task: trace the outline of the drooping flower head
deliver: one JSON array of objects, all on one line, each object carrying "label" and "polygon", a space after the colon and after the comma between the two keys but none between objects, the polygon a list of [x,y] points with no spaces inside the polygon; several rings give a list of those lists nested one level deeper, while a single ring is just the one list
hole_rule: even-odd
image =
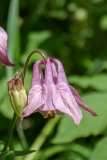
[{"label": "drooping flower head", "polygon": [[[52,118],[56,115],[54,114],[66,114],[72,118],[76,124],[80,125],[79,124],[82,118],[82,113],[79,107],[80,107],[86,110],[92,114],[93,116],[97,116],[97,114],[91,109],[86,105],[84,103],[81,98],[73,87],[69,85],[63,68],[62,63],[57,59],[50,59],[49,57],[47,58],[46,58],[45,62],[40,60],[35,63],[33,69],[33,74],[32,78],[31,87],[28,96],[28,102],[26,107],[24,108],[23,113],[23,118],[26,117],[35,112],[39,112],[46,118]],[[44,75],[41,68],[42,64],[43,65],[45,65],[45,70]]]},{"label": "drooping flower head", "polygon": [[0,28],[0,63],[7,66],[16,66],[14,64],[10,62],[7,54],[7,41],[8,37],[6,32],[5,31],[1,26]]}]

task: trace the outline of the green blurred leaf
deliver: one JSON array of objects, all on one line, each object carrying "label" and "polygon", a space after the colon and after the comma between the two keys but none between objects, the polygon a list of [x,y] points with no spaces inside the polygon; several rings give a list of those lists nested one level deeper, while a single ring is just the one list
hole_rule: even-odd
[{"label": "green blurred leaf", "polygon": [[52,12],[52,9],[49,13],[49,15],[50,17],[59,19],[63,20],[67,19],[67,15],[68,17],[66,10],[53,10]]},{"label": "green blurred leaf", "polygon": [[6,115],[5,118],[1,112],[0,114],[0,131],[4,130],[8,130],[10,123],[10,119],[6,118]]},{"label": "green blurred leaf", "polygon": [[88,76],[81,76],[81,77],[77,75],[72,76],[67,77],[68,79],[68,81],[71,85],[72,83],[77,85],[83,88],[87,88],[90,84],[90,80]]},{"label": "green blurred leaf", "polygon": [[104,1],[102,0],[91,0],[92,3],[98,3]]},{"label": "green blurred leaf", "polygon": [[29,154],[30,154],[36,151],[37,150],[30,150],[28,151],[10,151],[9,157],[10,156],[14,157],[17,156],[23,156]]},{"label": "green blurred leaf", "polygon": [[30,154],[36,151],[37,150],[30,150],[28,151],[7,151],[3,153],[0,153],[0,160],[3,160],[1,159],[8,156],[11,157],[24,156],[28,154]]},{"label": "green blurred leaf", "polygon": [[33,24],[35,24],[41,15],[44,9],[46,4],[47,4],[48,0],[39,0],[38,3],[39,4],[36,4],[34,12],[31,18],[30,20],[29,18],[29,24],[31,25],[28,25],[28,28],[31,28]]},{"label": "green blurred leaf", "polygon": [[66,2],[66,0],[61,0],[57,1],[57,0],[54,2],[56,3],[56,7],[62,8],[62,6],[63,8]]},{"label": "green blurred leaf", "polygon": [[107,137],[103,137],[105,138],[100,139],[95,146],[95,148],[91,155],[91,158],[88,160],[106,160],[107,158]]},{"label": "green blurred leaf", "polygon": [[107,125],[107,105],[106,101],[107,97],[107,92],[105,95],[103,92],[103,94],[92,92],[94,93],[90,93],[84,96],[83,98],[86,104],[92,108],[98,115],[97,117],[94,117],[90,115],[90,114],[83,110],[83,118],[79,126],[75,125],[73,121],[70,117],[66,116],[63,116],[59,125],[58,131],[57,131],[56,135],[52,141],[54,143],[65,143],[70,142],[78,138],[83,137],[87,137],[91,135],[95,136],[100,134],[101,133],[106,129]]},{"label": "green blurred leaf", "polygon": [[13,110],[7,95],[6,94],[5,101],[4,100],[0,106],[0,112],[7,118],[11,119],[13,114]]},{"label": "green blurred leaf", "polygon": [[6,157],[11,154],[11,151],[5,151],[7,152],[2,152],[4,153],[0,152],[0,160],[4,160],[4,157]]},{"label": "green blurred leaf", "polygon": [[[17,38],[18,38],[18,17],[19,11],[18,13],[19,9],[19,0],[11,0],[10,2],[8,14],[7,25],[8,39],[9,37],[8,44],[8,53],[11,61],[14,62],[14,57],[18,55],[14,54],[17,52],[17,49],[15,47],[17,46],[18,49],[19,45]],[[10,79],[12,78],[13,74],[13,69],[12,67],[8,68],[10,67],[6,67],[7,74],[7,78]],[[14,50],[16,49],[16,51]]]},{"label": "green blurred leaf", "polygon": [[56,154],[61,153],[65,151],[68,151],[75,152],[82,155],[83,157],[88,158],[89,157],[91,152],[87,146],[87,148],[82,145],[78,144],[67,144],[65,145],[56,145],[45,149],[38,152],[36,156],[37,159],[39,160],[43,159],[41,160],[46,160],[50,157]]},{"label": "green blurred leaf", "polygon": [[3,116],[11,119],[13,114],[13,110],[9,100],[7,87],[7,83],[5,78],[3,78],[0,83],[1,85],[0,84],[1,91],[3,91],[1,95],[0,93],[0,112]]},{"label": "green blurred leaf", "polygon": [[[7,92],[8,92],[7,89],[7,83],[6,78],[2,78],[4,79],[0,80],[0,85],[1,91],[3,91],[1,95],[0,93],[0,104],[2,104],[4,100],[5,101],[6,100]],[[0,107],[1,109],[1,105]]]},{"label": "green blurred leaf", "polygon": [[[29,33],[28,38],[27,46],[25,50],[25,51],[21,57],[21,62],[24,64],[27,57],[29,53],[33,50],[34,50],[38,49],[40,44],[42,43],[51,36],[51,32],[47,30],[43,30],[45,31],[33,32]],[[33,54],[33,59],[32,57],[29,63],[34,62],[39,59],[41,58],[42,60],[42,58],[39,54],[35,54],[34,56]],[[44,52],[45,54],[47,53],[45,52]]]},{"label": "green blurred leaf", "polygon": [[1,152],[4,146],[4,142],[2,141],[0,141],[0,150]]},{"label": "green blurred leaf", "polygon": [[0,160],[4,160],[3,159],[5,155],[5,153],[0,153]]},{"label": "green blurred leaf", "polygon": [[71,85],[72,83],[77,85],[83,88],[86,88],[91,87],[95,89],[96,89],[104,91],[102,90],[106,91],[105,90],[107,91],[106,85],[107,79],[107,75],[105,74],[97,74],[99,75],[87,76],[80,76],[76,75],[74,76],[70,76],[69,75],[68,80]]},{"label": "green blurred leaf", "polygon": [[100,20],[99,24],[101,29],[103,30],[107,30],[107,15],[103,15]]}]

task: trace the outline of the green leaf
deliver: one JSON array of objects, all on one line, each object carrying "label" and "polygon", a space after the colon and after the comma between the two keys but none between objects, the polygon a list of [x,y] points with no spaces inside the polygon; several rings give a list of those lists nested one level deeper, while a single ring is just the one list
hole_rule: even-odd
[{"label": "green leaf", "polygon": [[31,150],[27,151],[10,151],[10,152],[9,156],[13,156],[11,157],[18,156],[23,156],[29,154],[30,154],[36,151],[37,150]]},{"label": "green leaf", "polygon": [[81,76],[81,77],[76,75],[74,76],[69,76],[68,79],[69,83],[71,83],[72,85],[72,83],[77,85],[83,88],[91,87],[98,90],[104,90],[105,91],[106,90],[107,92],[107,88],[105,87],[106,85],[107,79],[107,75],[105,74],[97,74],[99,75],[87,76]]},{"label": "green leaf", "polygon": [[0,156],[0,160],[2,160],[3,157],[3,160],[4,160],[4,157],[6,157],[11,154],[11,151],[7,151],[2,153],[1,151]]},{"label": "green leaf", "polygon": [[0,141],[0,150],[1,152],[4,146],[4,142],[2,141]]},{"label": "green leaf", "polygon": [[[18,42],[17,37],[18,39],[18,22],[19,18],[18,20],[19,8],[19,0],[11,0],[10,2],[8,14],[7,23],[7,29],[9,41],[8,42],[8,54],[10,58],[11,61],[14,62],[14,57],[18,56],[17,55],[16,53],[17,51],[18,46],[19,48],[19,43],[16,42]],[[13,69],[12,67],[8,68],[10,67],[6,67],[7,74],[7,78],[10,79],[12,78],[13,74]],[[16,47],[17,45],[17,49]]]},{"label": "green leaf", "polygon": [[37,155],[36,154],[36,159],[40,160],[39,159],[45,160],[49,159],[49,157],[53,156],[53,155],[61,153],[66,151],[69,152],[67,151],[75,152],[81,155],[86,158],[88,158],[89,157],[91,152],[87,146],[87,148],[84,146],[79,144],[73,143],[75,144],[71,143],[73,144],[56,145],[49,147],[48,147],[43,150],[39,151]]},{"label": "green leaf", "polygon": [[0,160],[2,160],[3,157],[5,157],[5,153],[0,153]]},{"label": "green leaf", "polygon": [[[6,78],[2,78],[0,81],[1,91],[3,91],[1,95],[0,93],[0,104],[2,104],[4,100],[5,101],[6,100],[7,92],[7,82]],[[0,108],[1,110],[1,105]]]},{"label": "green leaf", "polygon": [[103,15],[100,20],[99,24],[101,29],[103,30],[107,30],[107,14],[105,15]]},{"label": "green leaf", "polygon": [[[7,88],[7,82],[6,78],[3,78],[0,82],[1,91],[3,91],[1,95],[0,93],[0,111],[3,116],[7,118],[10,118],[11,119],[13,114],[13,110],[10,102],[9,99]],[[5,123],[2,123],[2,127],[4,124],[4,128],[6,126]],[[0,122],[2,122],[1,120]]]},{"label": "green leaf", "polygon": [[[38,32],[30,32],[28,36],[28,41],[26,46],[27,46],[24,53],[23,53],[21,57],[21,61],[24,65],[27,55],[28,57],[28,53],[32,52],[31,51],[36,49],[39,48],[40,44],[44,42],[45,41],[50,37],[52,36],[50,35],[52,35],[50,31],[46,30]],[[42,59],[42,58],[38,53],[34,55],[33,55],[29,62],[29,64],[33,62],[33,63],[37,60]],[[41,50],[45,53],[46,55],[46,51]]]},{"label": "green leaf", "polygon": [[56,135],[52,141],[54,143],[65,143],[70,142],[78,138],[83,137],[87,137],[91,135],[97,135],[101,133],[106,129],[107,123],[107,102],[106,104],[107,98],[107,93],[103,94],[98,93],[94,92],[89,94],[88,94],[84,96],[84,102],[94,110],[98,115],[97,117],[94,117],[90,115],[87,111],[83,110],[83,118],[79,126],[75,125],[73,121],[70,117],[66,116],[63,116],[60,122]]},{"label": "green leaf", "polygon": [[[29,18],[29,23],[27,24],[30,29],[34,23],[35,25],[36,23],[43,11],[48,1],[49,0],[39,0],[37,6],[36,4],[35,10],[31,18],[30,20]],[[29,26],[29,24],[30,24],[30,25]]]},{"label": "green leaf", "polygon": [[27,151],[7,151],[3,153],[0,153],[0,160],[2,160],[3,157],[7,157],[8,156],[12,157],[19,156],[24,156],[28,154],[30,154],[36,151],[37,150],[31,150]]},{"label": "green leaf", "polygon": [[100,140],[98,142],[95,147],[95,148],[92,154],[91,153],[91,158],[88,160],[106,160],[107,158],[107,137],[105,137]]}]

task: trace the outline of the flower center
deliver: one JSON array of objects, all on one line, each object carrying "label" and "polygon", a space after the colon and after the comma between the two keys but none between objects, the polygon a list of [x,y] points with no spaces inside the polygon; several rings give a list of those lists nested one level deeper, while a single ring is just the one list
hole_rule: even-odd
[{"label": "flower center", "polygon": [[47,110],[45,117],[43,118],[54,118],[56,113],[55,109],[54,111],[49,110],[48,112]]}]

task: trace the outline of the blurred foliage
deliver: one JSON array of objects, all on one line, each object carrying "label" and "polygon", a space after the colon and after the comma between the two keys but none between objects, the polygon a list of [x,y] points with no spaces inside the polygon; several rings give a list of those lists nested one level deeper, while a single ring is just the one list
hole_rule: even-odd
[{"label": "blurred foliage", "polygon": [[[107,115],[107,105],[106,101],[107,93],[107,55],[107,4],[106,0],[65,0],[41,0],[37,1],[33,0],[8,0],[2,0],[0,6],[0,26],[7,30],[9,37],[8,45],[9,57],[16,63],[16,67],[13,69],[5,69],[5,67],[0,64],[0,87],[1,91],[0,98],[0,140],[5,141],[8,129],[13,113],[8,97],[7,90],[7,80],[12,79],[13,74],[19,69],[23,69],[24,64],[27,57],[30,52],[36,49],[40,49],[48,56],[58,58],[63,64],[70,84],[74,86],[83,98],[84,102],[97,112],[98,117],[93,117],[87,112],[82,110],[83,116],[80,126],[76,126],[73,121],[73,120],[66,116],[61,116],[61,119],[51,121],[43,118],[39,113],[32,114],[32,115],[24,120],[19,130],[15,130],[9,147],[13,150],[26,150],[35,146],[33,149],[37,150],[36,142],[39,147],[39,151],[33,154],[32,153],[32,158],[25,157],[24,160],[64,160],[107,160],[107,121],[106,123]],[[30,87],[30,83],[32,74],[32,67],[35,61],[42,57],[35,55],[31,58],[25,79],[25,87],[28,93]],[[14,160],[22,160],[22,158],[14,158]],[[45,127],[48,126],[49,130]]]}]

